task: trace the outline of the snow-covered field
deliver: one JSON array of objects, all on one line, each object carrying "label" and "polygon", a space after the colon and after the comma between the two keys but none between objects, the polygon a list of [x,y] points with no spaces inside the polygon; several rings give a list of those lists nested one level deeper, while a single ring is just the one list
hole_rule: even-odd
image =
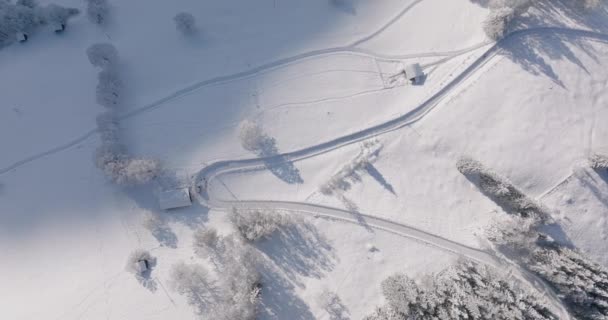
[{"label": "snow-covered field", "polygon": [[[268,285],[262,288],[260,319],[329,319],[317,298],[325,289],[337,293],[351,319],[361,319],[383,303],[379,282],[398,271],[414,277],[443,270],[460,257],[492,264],[484,230],[505,213],[455,168],[458,158],[469,155],[505,176],[528,195],[545,205],[574,245],[608,267],[608,182],[606,174],[586,168],[585,160],[593,152],[608,154],[608,67],[608,21],[605,6],[583,18],[559,6],[553,11],[536,8],[517,28],[530,30],[517,33],[495,45],[485,35],[481,25],[490,10],[468,0],[423,0],[345,1],[350,5],[334,6],[325,0],[185,1],[111,1],[111,19],[106,27],[92,25],[82,13],[70,20],[65,33],[38,32],[28,42],[0,48],[0,319],[198,319],[186,299],[168,286],[170,267],[180,261],[208,264],[193,253],[192,232],[202,226],[217,228],[223,235],[234,231],[225,215],[230,205],[277,207],[307,219],[310,233],[297,237],[273,236],[255,244],[276,274],[265,276]],[[130,153],[160,160],[166,170],[205,180],[206,195],[191,207],[163,213],[158,207],[155,188],[125,189],[111,184],[92,161],[100,142],[94,118],[105,110],[94,102],[98,71],[87,61],[86,48],[97,42],[110,42],[117,48],[128,95],[120,113],[122,133]],[[243,164],[238,161],[257,157],[240,145],[237,125],[247,119],[257,121],[286,157],[267,171],[262,163]],[[138,248],[148,249],[159,261],[152,274],[153,288],[145,288],[124,268],[129,253]],[[362,153],[371,141],[378,150],[364,168],[350,172],[348,190],[322,193],[322,187]],[[191,37],[177,33],[172,17],[183,10],[194,15],[201,32]],[[421,63],[426,74],[423,85],[410,85],[399,71],[408,63]],[[167,221],[167,233],[160,239],[143,226],[145,214],[158,213]],[[50,2],[85,10],[82,0],[43,0]],[[203,169],[219,160],[228,163],[216,171]]]}]

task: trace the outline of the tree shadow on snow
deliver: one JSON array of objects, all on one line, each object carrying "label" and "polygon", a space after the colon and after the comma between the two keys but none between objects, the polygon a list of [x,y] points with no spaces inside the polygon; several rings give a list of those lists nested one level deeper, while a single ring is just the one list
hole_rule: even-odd
[{"label": "tree shadow on snow", "polygon": [[579,179],[582,185],[589,189],[599,202],[600,201],[604,206],[608,207],[608,195],[603,192],[600,188],[601,188],[600,184],[605,182],[608,183],[608,170],[604,169],[605,170],[581,170],[582,174],[579,175]]},{"label": "tree shadow on snow", "polygon": [[295,225],[278,231],[269,238],[256,245],[265,257],[262,269],[264,284],[262,291],[262,319],[316,319],[305,302],[300,299],[295,291],[296,287],[305,288],[300,279],[302,277],[310,277],[319,279],[323,277],[325,273],[333,269],[336,258],[329,243],[312,224],[305,222],[299,222]]},{"label": "tree shadow on snow", "polygon": [[163,220],[161,223],[153,227],[150,231],[153,237],[158,241],[161,246],[172,248],[177,248],[178,239],[176,234],[172,230],[163,218]]},{"label": "tree shadow on snow", "polygon": [[[591,73],[573,50],[573,46],[580,49],[596,61],[598,55],[588,39],[580,32],[554,32],[550,30],[520,37],[512,37],[501,43],[501,54],[519,65],[528,72],[534,75],[542,75],[546,76],[559,86],[565,87],[556,71],[551,67],[551,61],[565,60],[576,65],[587,73]],[[557,1],[537,1],[529,12],[515,19],[510,29],[514,32],[525,29],[536,28],[544,26],[554,26],[568,28],[575,24],[593,31],[600,32],[608,30],[608,13],[604,4],[599,9],[585,10],[573,0],[559,0]],[[489,1],[485,0],[470,0],[484,7],[488,6]],[[604,39],[592,39],[608,42],[608,37]]]},{"label": "tree shadow on snow", "polygon": [[269,264],[265,264],[261,271],[263,284],[260,303],[259,314],[259,319],[267,319],[280,320],[284,319],[297,320],[312,320],[316,319],[306,302],[299,297],[295,291],[295,286],[273,266]]},{"label": "tree shadow on snow", "polygon": [[304,182],[299,171],[292,162],[284,156],[280,154],[276,144],[276,140],[273,138],[267,138],[258,154],[263,160],[267,169],[271,171],[276,177],[290,184],[300,184]]},{"label": "tree shadow on snow", "polygon": [[324,236],[320,234],[316,228],[311,224],[307,222],[298,222],[295,226],[288,227],[276,232],[271,237],[257,245],[262,252],[293,281],[300,286],[303,284],[297,281],[299,277],[306,277],[321,278],[328,271],[333,270],[335,257],[332,251],[332,247]]},{"label": "tree shadow on snow", "polygon": [[393,187],[377,169],[373,164],[369,163],[368,163],[365,168],[365,169],[371,177],[375,179],[381,186],[394,195],[395,195],[395,192]]},{"label": "tree shadow on snow", "polygon": [[350,312],[346,306],[343,303],[339,296],[335,294],[330,295],[325,297],[325,301],[322,302],[323,308],[327,313],[330,320],[350,320]]},{"label": "tree shadow on snow", "polygon": [[[601,179],[604,180],[605,183],[608,184],[608,169],[604,168],[599,168],[601,169],[594,169],[594,170]],[[0,193],[1,191],[1,184],[0,186]]]},{"label": "tree shadow on snow", "polygon": [[152,292],[154,292],[158,289],[158,285],[156,281],[152,278],[151,274],[157,263],[156,259],[154,258],[155,259],[151,259],[147,262],[148,264],[148,269],[142,273],[138,274],[135,276],[138,282],[145,288]]}]

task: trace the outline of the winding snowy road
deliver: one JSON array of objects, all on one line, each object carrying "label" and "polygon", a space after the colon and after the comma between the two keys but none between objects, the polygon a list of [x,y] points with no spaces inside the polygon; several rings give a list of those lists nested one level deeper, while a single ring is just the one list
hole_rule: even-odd
[{"label": "winding snowy road", "polygon": [[421,242],[454,254],[497,267],[508,267],[519,279],[525,279],[545,294],[564,319],[570,318],[559,299],[545,283],[532,274],[503,259],[499,259],[489,252],[473,248],[409,226],[374,216],[315,204],[283,201],[231,201],[215,198],[207,192],[207,184],[218,175],[248,169],[263,169],[265,164],[274,160],[295,161],[306,159],[404,127],[422,119],[450,93],[466,80],[473,75],[502,50],[502,46],[509,41],[515,41],[528,37],[551,35],[592,39],[608,43],[608,35],[585,30],[546,27],[515,31],[496,43],[462,72],[440,90],[414,109],[398,117],[371,127],[322,143],[298,150],[277,155],[272,157],[218,161],[207,166],[200,171],[195,180],[196,197],[201,204],[211,208],[226,210],[233,207],[252,209],[274,209],[291,211],[353,223],[364,224],[369,227],[386,231]]}]

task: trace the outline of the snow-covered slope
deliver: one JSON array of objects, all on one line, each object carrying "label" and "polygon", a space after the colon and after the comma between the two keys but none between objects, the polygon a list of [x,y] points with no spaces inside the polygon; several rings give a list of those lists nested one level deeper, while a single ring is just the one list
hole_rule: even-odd
[{"label": "snow-covered slope", "polygon": [[[242,170],[215,175],[208,189],[214,200],[292,201],[343,208],[347,202],[362,213],[389,221],[372,227],[346,221],[316,217],[314,211],[299,210],[309,219],[313,238],[270,237],[257,245],[273,271],[262,294],[262,319],[325,319],[317,297],[324,289],[338,293],[352,319],[360,319],[382,302],[379,282],[397,270],[412,276],[439,271],[463,254],[445,243],[483,253],[483,229],[502,211],[454,168],[460,155],[471,155],[502,174],[557,213],[572,241],[605,264],[606,181],[594,176],[592,185],[583,173],[571,175],[573,165],[593,151],[606,150],[607,131],[600,120],[607,118],[608,46],[601,14],[557,20],[555,12],[535,11],[533,16],[547,18],[523,20],[521,28],[558,24],[562,29],[549,29],[516,36],[493,48],[480,27],[489,10],[467,0],[352,1],[352,6],[334,7],[324,0],[188,1],[112,1],[111,22],[103,28],[90,24],[83,14],[71,20],[64,35],[37,33],[28,42],[0,49],[0,260],[0,316],[4,319],[196,319],[186,300],[167,285],[170,266],[179,261],[205,263],[192,252],[192,231],[203,225],[217,228],[224,234],[232,231],[222,207],[212,211],[198,204],[169,213],[159,211],[153,188],[127,190],[111,185],[92,162],[99,141],[94,119],[104,109],[95,103],[96,71],[86,58],[85,49],[96,42],[111,42],[118,50],[128,95],[120,123],[128,148],[134,154],[160,159],[167,170],[193,176],[211,162],[255,157],[240,146],[236,127],[243,119],[255,119],[275,141],[279,152],[292,152],[415,114],[416,121],[361,140],[376,140],[383,149],[348,191],[332,196],[323,195],[318,188],[359,154],[361,143],[354,143],[282,164],[297,169],[300,184],[268,170]],[[153,272],[154,289],[145,289],[124,267],[128,254],[135,248],[149,249],[159,262]],[[191,39],[176,32],[172,17],[179,11],[191,12],[202,31]],[[157,239],[142,225],[143,215],[158,211],[168,222],[167,238]],[[421,62],[427,75],[422,86],[409,85],[399,77],[404,64]],[[63,5],[84,8],[80,0],[45,0]],[[590,29],[593,35],[566,28]],[[584,212],[584,218],[574,219],[575,212]]]}]

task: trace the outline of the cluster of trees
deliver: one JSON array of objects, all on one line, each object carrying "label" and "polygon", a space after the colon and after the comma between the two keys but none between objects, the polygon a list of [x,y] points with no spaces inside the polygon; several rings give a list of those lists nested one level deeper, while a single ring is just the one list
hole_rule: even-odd
[{"label": "cluster of trees", "polygon": [[580,319],[608,319],[608,270],[587,258],[581,252],[561,246],[538,246],[527,258],[528,267],[539,276],[552,285],[575,316]]},{"label": "cluster of trees", "polygon": [[26,41],[29,35],[42,26],[49,25],[54,28],[54,31],[59,32],[64,30],[68,20],[73,16],[78,14],[80,10],[73,8],[68,8],[53,4],[42,6],[38,6],[37,2],[33,0],[20,0],[13,4],[8,0],[0,0],[0,47],[9,45],[15,41]]},{"label": "cluster of trees", "polygon": [[144,158],[133,157],[127,154],[126,148],[120,141],[120,130],[117,118],[115,112],[103,112],[97,119],[97,123],[101,138],[101,146],[97,149],[95,157],[95,163],[114,184],[129,186],[144,184],[148,182],[158,175],[161,168],[160,164],[157,160]]},{"label": "cluster of trees", "polygon": [[403,274],[396,274],[382,281],[382,291],[388,305],[379,308],[371,315],[365,319],[370,320],[453,319],[557,319],[556,315],[551,312],[541,297],[524,287],[497,272],[489,267],[470,262],[461,261],[456,265],[449,268],[435,276],[429,277],[421,284]]},{"label": "cluster of trees", "polygon": [[107,0],[87,0],[87,8],[86,13],[88,18],[92,23],[100,25],[106,24],[108,20],[109,14],[110,8],[109,10],[109,5]]},{"label": "cluster of trees", "polygon": [[255,241],[269,236],[281,227],[285,227],[294,224],[293,219],[289,216],[273,211],[251,210],[241,210],[233,208],[229,218],[232,223],[242,237],[248,241]]},{"label": "cluster of trees", "polygon": [[238,319],[247,320],[255,320],[261,287],[261,275],[257,269],[259,258],[258,253],[239,236],[230,235],[225,237],[219,236],[214,229],[202,229],[195,232],[193,244],[196,253],[199,257],[212,260],[218,279],[211,281],[207,271],[200,265],[187,265],[179,264],[173,267],[171,279],[172,287],[182,294],[186,295],[190,301],[200,313],[204,313],[209,319],[228,320]]},{"label": "cluster of trees", "polygon": [[458,160],[457,167],[460,172],[476,183],[483,193],[487,195],[509,213],[515,214],[524,217],[537,218],[542,220],[548,218],[543,208],[532,199],[528,197],[511,183],[508,179],[502,177],[493,171],[485,167],[479,162],[473,159],[464,157]]},{"label": "cluster of trees", "polygon": [[96,166],[102,170],[107,177],[113,182],[120,185],[137,185],[146,183],[156,177],[160,171],[160,164],[157,160],[130,156],[125,147],[121,142],[119,122],[116,109],[120,104],[123,94],[123,86],[118,71],[119,56],[115,47],[107,43],[98,43],[89,47],[86,52],[88,59],[93,66],[101,68],[98,77],[98,83],[96,92],[97,102],[109,110],[97,117],[97,124],[101,137],[102,144],[97,150],[95,160]]},{"label": "cluster of trees", "polygon": [[[488,37],[494,40],[498,40],[504,37],[508,32],[512,21],[517,17],[526,13],[534,4],[534,2],[539,0],[489,0],[488,4],[491,10],[490,13],[483,24],[484,31]],[[592,9],[596,8],[601,4],[601,0],[576,0],[576,2],[586,9]],[[551,0],[543,0],[547,2]]]},{"label": "cluster of trees", "polygon": [[608,170],[608,156],[600,154],[594,154],[589,157],[590,166],[594,169],[597,170]]},{"label": "cluster of trees", "polygon": [[249,151],[259,154],[263,153],[266,148],[273,146],[275,144],[274,140],[265,133],[262,128],[258,123],[248,120],[243,120],[239,126],[239,139],[243,148]]},{"label": "cluster of trees", "polygon": [[119,59],[118,52],[112,44],[106,43],[98,43],[90,46],[86,52],[88,59],[93,66],[101,68],[101,70],[98,75],[98,84],[96,90],[96,99],[99,104],[107,108],[116,108],[120,106],[124,95],[124,86],[120,76],[118,67]]},{"label": "cluster of trees", "polygon": [[202,314],[213,299],[213,289],[214,283],[210,280],[208,271],[201,264],[187,264],[183,262],[180,262],[172,266],[169,277],[170,277],[169,284],[171,289],[186,297],[188,301],[188,303],[194,307],[197,314]]},{"label": "cluster of trees", "polygon": [[577,319],[608,319],[608,269],[592,261],[581,252],[553,240],[550,235],[543,233],[538,222],[523,221],[519,219],[512,219],[510,222],[503,224],[499,232],[491,238],[503,252],[517,260],[520,264],[547,282],[556,291],[558,295]]},{"label": "cluster of trees", "polygon": [[185,12],[182,12],[175,15],[173,19],[176,25],[176,29],[184,35],[188,36],[197,33],[196,21],[193,15]]},{"label": "cluster of trees", "polygon": [[383,146],[376,141],[367,141],[362,144],[360,153],[356,157],[346,164],[326,182],[322,185],[321,185],[319,189],[321,193],[328,196],[332,195],[337,191],[346,191],[351,188],[351,183],[355,183],[361,180],[359,173],[366,168],[369,164],[377,158],[382,147]]},{"label": "cluster of trees", "polygon": [[350,319],[348,310],[343,304],[339,296],[334,292],[327,290],[323,290],[317,298],[318,302],[322,309],[326,311],[329,316],[329,320],[346,320]]}]

